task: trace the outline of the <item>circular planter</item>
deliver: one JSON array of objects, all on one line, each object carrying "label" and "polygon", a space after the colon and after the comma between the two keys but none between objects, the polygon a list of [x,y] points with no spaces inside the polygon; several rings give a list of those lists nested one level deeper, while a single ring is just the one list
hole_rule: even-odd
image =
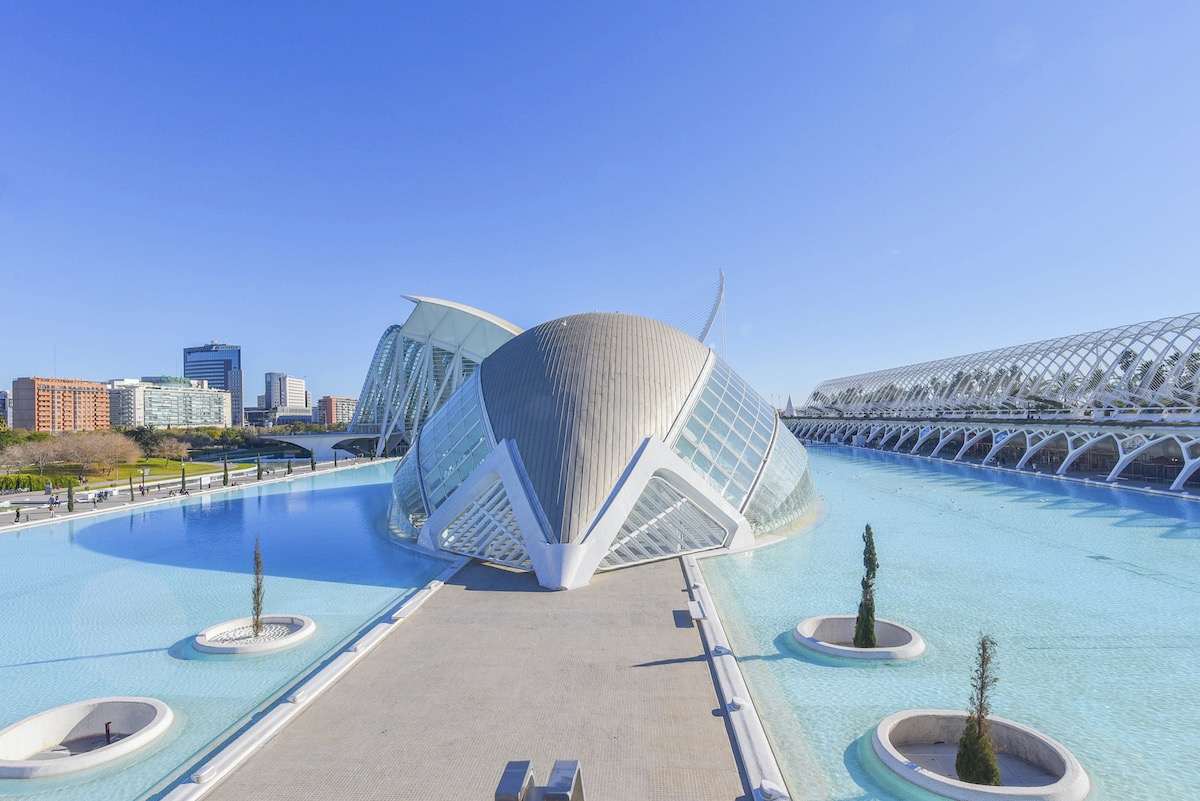
[{"label": "circular planter", "polygon": [[913,629],[898,623],[879,618],[875,622],[875,631],[877,644],[876,648],[858,648],[853,645],[856,616],[819,616],[805,619],[793,629],[793,637],[800,646],[826,655],[861,660],[909,660],[920,656],[925,650],[925,643],[922,637]]},{"label": "circular planter", "polygon": [[958,781],[953,768],[954,759],[967,716],[965,712],[949,710],[907,710],[888,716],[878,725],[872,737],[873,750],[884,765],[903,780],[939,795],[960,801],[989,801],[993,799],[1019,799],[1023,801],[1080,801],[1090,792],[1090,780],[1077,759],[1062,744],[1029,727],[1003,718],[989,717],[989,729],[1000,765],[1003,785],[989,786]]},{"label": "circular planter", "polygon": [[193,641],[193,648],[204,653],[219,654],[260,654],[289,648],[306,640],[315,633],[316,624],[311,618],[300,615],[262,615],[261,619],[263,632],[255,638],[252,628],[252,617],[246,617],[224,622],[208,628],[198,634]]},{"label": "circular planter", "polygon": [[30,716],[0,731],[0,778],[26,779],[60,775],[93,768],[105,764],[146,746],[166,732],[174,718],[171,708],[158,699],[138,697],[108,697],[89,700],[59,707]]}]

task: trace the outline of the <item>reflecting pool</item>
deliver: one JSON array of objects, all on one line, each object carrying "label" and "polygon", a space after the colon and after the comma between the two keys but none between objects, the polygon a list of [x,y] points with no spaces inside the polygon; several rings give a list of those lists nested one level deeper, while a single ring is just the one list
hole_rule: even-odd
[{"label": "reflecting pool", "polygon": [[[386,524],[393,461],[258,486],[253,484],[221,495],[194,496],[172,504],[0,534],[0,728],[44,709],[94,697],[114,695],[154,696],[167,702],[177,717],[170,732],[147,749],[104,768],[58,779],[0,780],[0,797],[129,801],[157,792],[380,615],[440,573],[447,562],[410,553],[392,543]],[[190,649],[189,638],[209,625],[250,614],[254,537],[260,537],[265,569],[265,612],[307,614],[318,623],[314,637],[290,650],[252,657],[203,656]]]},{"label": "reflecting pool", "polygon": [[[1200,690],[1200,642],[1194,635],[1200,616],[1200,502],[990,471],[869,451],[818,447],[810,448],[814,484],[828,502],[828,516],[811,531],[755,552],[699,561],[795,799],[928,799],[877,774],[869,754],[869,734],[892,711],[920,707],[965,709],[979,632],[990,633],[999,643],[998,674],[993,713],[1034,726],[1072,749],[1092,779],[1091,801],[1116,801],[1200,798]],[[878,552],[877,615],[917,628],[929,645],[925,656],[904,664],[857,664],[803,655],[791,645],[791,630],[800,619],[819,614],[855,614],[860,591],[863,527],[871,523]]]}]

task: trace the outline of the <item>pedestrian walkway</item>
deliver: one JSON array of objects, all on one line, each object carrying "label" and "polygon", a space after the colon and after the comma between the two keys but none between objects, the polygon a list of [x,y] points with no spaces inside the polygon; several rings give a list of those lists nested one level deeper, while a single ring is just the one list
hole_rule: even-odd
[{"label": "pedestrian walkway", "polygon": [[679,561],[672,560],[597,575],[589,586],[568,592],[549,592],[537,586],[533,575],[473,564],[464,569],[394,633],[207,797],[219,801],[249,801],[284,798],[486,801],[491,797],[508,760],[531,760],[538,779],[544,782],[555,759],[579,759],[588,801],[696,800],[732,801],[746,797],[700,636],[688,615],[686,585]]},{"label": "pedestrian walkway", "polygon": [[[132,505],[127,480],[76,488],[75,512],[68,511],[68,492],[65,488],[54,491],[53,496],[47,495],[41,490],[0,495],[0,532],[56,521],[90,516],[120,508],[179,499],[183,497],[215,493],[304,476],[313,472],[306,462],[289,475],[277,462],[264,466],[262,480],[256,477],[256,467],[230,468],[230,485],[224,486],[222,472],[187,475],[188,491],[185,495],[179,491],[182,477],[156,477],[144,485],[145,491],[140,490],[142,483],[136,480]],[[368,462],[360,459],[342,459],[338,467],[329,462],[318,462],[316,472],[355,467]],[[107,493],[106,499],[93,503],[91,499],[98,491]],[[59,499],[52,513],[49,502],[54,495]],[[210,483],[206,489],[200,479],[207,479]],[[18,522],[16,513],[19,508],[21,514]]]}]

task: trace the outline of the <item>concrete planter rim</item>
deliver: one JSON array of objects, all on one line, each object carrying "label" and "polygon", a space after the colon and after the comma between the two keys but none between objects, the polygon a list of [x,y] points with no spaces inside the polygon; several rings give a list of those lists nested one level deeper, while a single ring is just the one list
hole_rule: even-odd
[{"label": "concrete planter rim", "polygon": [[806,618],[793,629],[792,635],[797,644],[804,648],[826,655],[855,660],[877,660],[900,661],[915,659],[925,652],[926,644],[920,634],[904,624],[881,618],[875,618],[876,638],[892,641],[874,648],[861,648],[829,642],[818,637],[822,629],[832,626],[844,626],[848,621],[851,631],[857,618],[853,615],[824,615]]},{"label": "concrete planter rim", "polygon": [[[1013,738],[1026,741],[1048,751],[1059,764],[1043,764],[1051,760],[1030,760],[1048,772],[1059,775],[1057,780],[1049,784],[1037,786],[989,786],[965,782],[918,767],[902,755],[893,741],[892,734],[899,725],[923,717],[965,723],[968,713],[955,710],[911,709],[894,713],[880,721],[872,736],[872,747],[875,754],[888,769],[902,779],[926,790],[957,801],[990,801],[994,799],[1020,801],[1082,801],[1090,791],[1090,779],[1074,755],[1061,743],[1029,726],[1004,718],[989,716],[988,721],[995,739]],[[998,753],[1007,753],[1001,743],[997,743]]]},{"label": "concrete planter rim", "polygon": [[249,616],[223,622],[206,628],[195,637],[192,644],[194,649],[203,653],[237,655],[262,654],[281,650],[295,646],[311,637],[316,632],[316,623],[309,617],[302,615],[280,614],[261,615],[261,619],[264,624],[281,624],[295,627],[292,631],[278,639],[258,642],[250,641],[216,642],[212,639],[228,631],[252,625],[253,619]]},{"label": "concrete planter rim", "polygon": [[[174,714],[165,702],[151,697],[111,696],[80,701],[38,712],[0,730],[0,779],[30,779],[64,775],[105,765],[143,748],[166,733],[174,719]],[[105,706],[133,708],[149,706],[150,718],[115,742],[80,754],[53,759],[2,758],[3,754],[14,749],[29,756],[37,752],[21,746],[22,733],[41,742],[47,741],[46,735],[39,735],[38,730],[67,728],[60,737],[60,743],[87,717],[88,712]]]}]

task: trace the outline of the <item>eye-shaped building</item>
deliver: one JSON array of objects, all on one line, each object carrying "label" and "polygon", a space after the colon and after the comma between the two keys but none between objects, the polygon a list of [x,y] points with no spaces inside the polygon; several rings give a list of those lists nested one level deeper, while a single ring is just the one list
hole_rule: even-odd
[{"label": "eye-shaped building", "polygon": [[805,449],[779,421],[774,409],[701,342],[662,322],[618,313],[588,313],[552,320],[513,337],[497,347],[426,420],[394,476],[390,524],[397,535],[416,540],[419,545],[535,572],[541,585],[565,590],[587,584],[596,570],[608,570],[708,549],[744,547],[759,536],[792,527],[811,511],[816,501]]}]

